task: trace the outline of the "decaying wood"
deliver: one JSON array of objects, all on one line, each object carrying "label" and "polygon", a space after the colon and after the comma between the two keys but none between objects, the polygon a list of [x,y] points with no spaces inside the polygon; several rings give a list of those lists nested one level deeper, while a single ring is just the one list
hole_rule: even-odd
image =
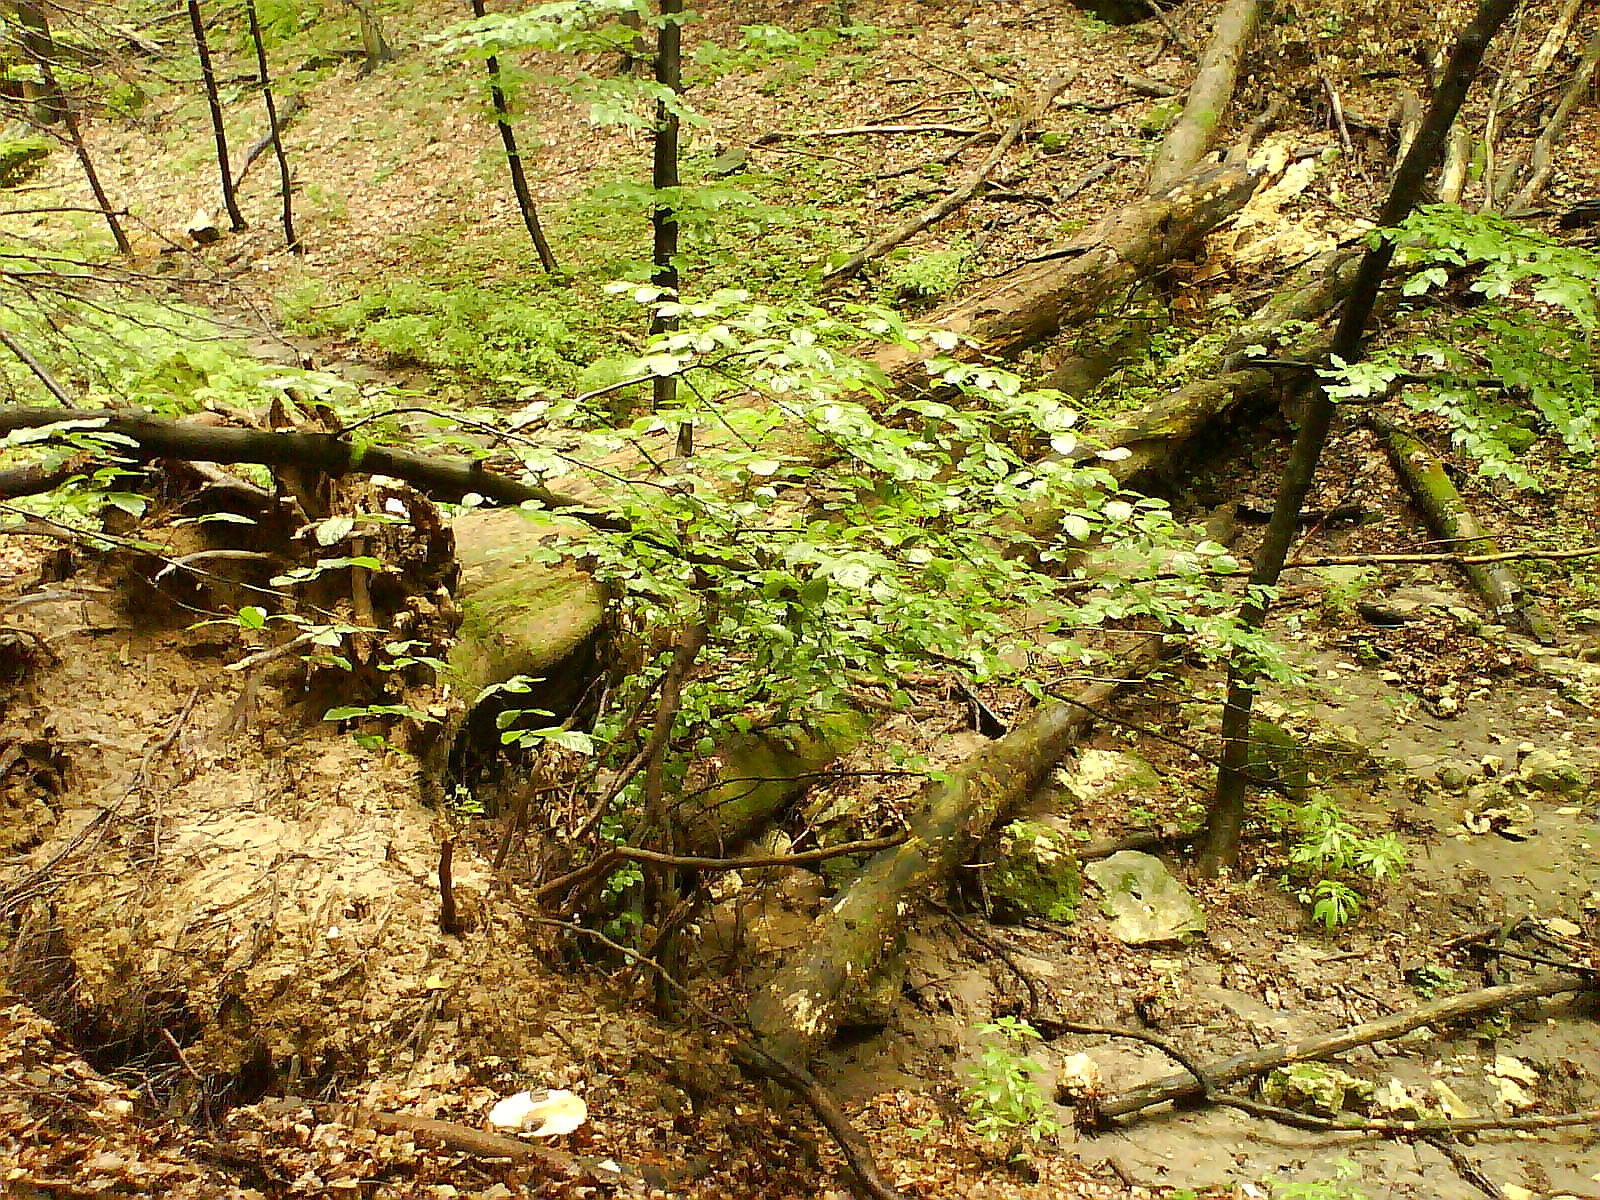
[{"label": "decaying wood", "polygon": [[1580,101],[1587,92],[1600,65],[1600,29],[1588,39],[1584,53],[1555,111],[1538,137],[1529,155],[1527,167],[1528,177],[1508,206],[1509,212],[1518,213],[1530,209],[1547,184],[1554,167],[1555,149]]},{"label": "decaying wood", "polygon": [[129,439],[130,444],[117,447],[120,455],[142,461],[177,458],[216,463],[255,463],[271,466],[295,466],[336,476],[354,472],[393,475],[442,500],[455,501],[474,492],[500,504],[518,505],[531,500],[552,509],[570,509],[578,519],[597,528],[620,529],[620,519],[584,510],[586,501],[484,470],[478,460],[425,455],[376,445],[361,446],[332,434],[231,428],[154,417],[138,412],[0,407],[0,434],[70,422],[81,423],[75,432],[102,431]]},{"label": "decaying wood", "polygon": [[274,130],[281,134],[305,107],[305,100],[301,93],[296,92],[288,94],[281,109],[269,112],[268,129],[248,147],[234,176],[234,189],[242,187],[247,174],[259,158],[269,149],[274,148]]},{"label": "decaying wood", "polygon": [[1193,169],[1212,144],[1223,112],[1232,98],[1239,65],[1262,11],[1262,0],[1230,0],[1218,15],[1181,115],[1168,132],[1151,168],[1148,190],[1152,195],[1163,191]]},{"label": "decaying wood", "polygon": [[1485,157],[1483,211],[1490,211],[1503,207],[1527,165],[1512,159],[1497,168],[1495,154],[1501,114],[1514,110],[1526,101],[1535,82],[1543,79],[1565,42],[1584,0],[1566,0],[1525,70],[1503,77],[1497,88],[1485,127],[1484,141]]},{"label": "decaying wood", "polygon": [[1033,124],[1073,78],[1069,73],[1052,79],[1023,107],[1002,133],[990,153],[965,181],[934,205],[875,240],[824,276],[821,284],[826,289],[853,277],[868,263],[898,246],[916,234],[954,212],[969,201],[982,185],[1010,148],[1029,126]]},{"label": "decaying wood", "polygon": [[1527,601],[1526,593],[1511,571],[1493,539],[1484,532],[1441,463],[1415,435],[1377,413],[1369,419],[1404,486],[1433,532],[1466,557],[1458,564],[1475,591],[1488,604],[1495,620],[1534,633],[1542,641],[1551,641],[1548,626]]},{"label": "decaying wood", "polygon": [[1046,701],[1029,718],[923,789],[905,842],[872,858],[823,910],[800,957],[782,968],[750,1001],[749,1022],[762,1050],[784,1061],[805,1064],[835,1033],[851,988],[870,976],[923,897],[971,854],[999,815],[1018,803],[1093,721],[1093,712],[1107,703],[1124,685],[1150,669],[1157,660],[1158,639],[1152,636],[1123,666],[1124,681],[1091,684],[1074,702]]},{"label": "decaying wood", "polygon": [[[1138,200],[1110,214],[1050,254],[1010,270],[975,295],[935,311],[925,322],[973,340],[978,354],[1008,358],[1059,331],[1088,319],[1177,257],[1195,250],[1211,231],[1241,210],[1261,179],[1240,164],[1229,164],[1190,175],[1159,195]],[[900,387],[924,381],[920,356],[896,346],[876,352],[871,359]]]},{"label": "decaying wood", "polygon": [[[1600,989],[1595,980],[1578,975],[1546,974],[1514,984],[1492,987],[1435,1001],[1412,1010],[1366,1022],[1338,1032],[1252,1050],[1203,1067],[1204,1074],[1217,1086],[1255,1076],[1295,1062],[1321,1061],[1353,1048],[1394,1038],[1424,1026],[1437,1025],[1553,995]],[[1102,1124],[1165,1102],[1199,1097],[1204,1091],[1202,1083],[1189,1073],[1173,1075],[1110,1098],[1099,1105],[1095,1118]]]}]

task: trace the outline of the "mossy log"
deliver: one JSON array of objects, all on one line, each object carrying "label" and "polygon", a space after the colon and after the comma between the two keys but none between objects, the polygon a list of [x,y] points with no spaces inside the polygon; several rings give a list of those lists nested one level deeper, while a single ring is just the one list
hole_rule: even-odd
[{"label": "mossy log", "polygon": [[[1031,717],[923,790],[906,842],[877,854],[833,899],[816,920],[807,952],[783,968],[752,998],[747,1015],[762,1050],[784,1062],[805,1063],[835,1034],[852,990],[862,985],[878,966],[920,900],[969,857],[1000,815],[1024,799],[1094,719],[1094,715],[1125,683],[1092,684],[1073,701],[1047,701]],[[1158,655],[1154,637],[1132,658],[1123,672],[1130,681],[1151,668]]]},{"label": "mossy log", "polygon": [[[608,598],[605,589],[573,562],[542,562],[551,527],[546,519],[535,525],[513,510],[476,510],[454,521],[461,578],[456,598],[462,615],[457,642],[449,655],[450,681],[467,705],[444,730],[428,763],[430,777],[438,780],[481,690],[519,675],[545,679],[550,692],[575,695],[586,680],[551,679],[552,672],[588,670],[569,661],[603,632]],[[747,734],[720,750],[721,763],[711,787],[681,801],[674,814],[679,825],[675,843],[684,854],[719,854],[753,834],[808,785],[814,775],[855,745],[870,726],[865,716],[842,714],[821,719],[811,729]]]},{"label": "mossy log", "polygon": [[1239,65],[1263,9],[1262,0],[1231,0],[1218,15],[1181,114],[1167,134],[1151,168],[1150,187],[1152,193],[1167,188],[1193,167],[1211,146],[1222,115],[1232,98]]},{"label": "mossy log", "polygon": [[[924,323],[973,339],[980,354],[1007,358],[1063,329],[1084,321],[1174,259],[1198,249],[1204,237],[1243,208],[1261,178],[1241,165],[1229,164],[1187,176],[1158,195],[1136,201],[1113,212],[1049,254],[1008,272],[976,295],[931,313]],[[872,358],[901,387],[921,380],[921,358],[896,346],[879,351]]]},{"label": "mossy log", "polygon": [[[1376,413],[1369,420],[1411,498],[1425,518],[1431,530],[1453,550],[1464,555],[1491,555],[1499,551],[1495,541],[1483,531],[1443,465],[1415,435]],[[1507,563],[1463,563],[1460,568],[1472,587],[1485,602],[1497,622],[1522,628],[1544,642],[1553,641],[1552,632],[1543,617],[1532,605]]]}]

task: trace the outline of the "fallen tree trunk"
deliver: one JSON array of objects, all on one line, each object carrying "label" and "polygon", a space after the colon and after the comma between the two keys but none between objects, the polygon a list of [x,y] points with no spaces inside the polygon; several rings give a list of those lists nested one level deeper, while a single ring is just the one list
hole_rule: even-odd
[{"label": "fallen tree trunk", "polygon": [[1019,803],[1092,722],[1094,711],[1157,662],[1158,639],[1154,634],[1126,665],[1124,681],[1092,684],[1073,701],[1047,701],[1030,718],[925,789],[906,842],[876,855],[829,903],[815,923],[809,952],[777,973],[752,999],[747,1016],[760,1048],[783,1061],[805,1064],[835,1033],[852,989],[870,977],[922,898],[968,858],[999,815]]},{"label": "fallen tree trunk", "polygon": [[[1350,1049],[1399,1036],[1414,1029],[1451,1021],[1560,993],[1597,990],[1595,980],[1577,975],[1546,974],[1519,982],[1441,999],[1412,1010],[1360,1024],[1341,1031],[1245,1052],[1204,1068],[1206,1076],[1215,1088],[1292,1063],[1323,1060]],[[1113,1119],[1166,1102],[1202,1096],[1205,1088],[1191,1073],[1173,1075],[1113,1097],[1098,1106],[1095,1119],[1103,1128]]]},{"label": "fallen tree trunk", "polygon": [[[383,446],[358,444],[333,434],[232,428],[156,417],[136,411],[0,407],[0,434],[70,423],[76,435],[104,432],[122,440],[114,449],[118,455],[140,461],[175,458],[215,463],[254,463],[271,466],[296,466],[337,476],[355,472],[392,475],[441,500],[457,502],[472,492],[500,504],[516,505],[532,501],[553,509],[585,509],[584,500],[486,471],[476,459],[424,455]],[[586,511],[578,515],[585,523],[602,528],[626,528],[620,519]]]},{"label": "fallen tree trunk", "polygon": [[1262,11],[1262,0],[1231,0],[1216,17],[1215,25],[1180,117],[1167,134],[1151,168],[1149,190],[1153,193],[1165,190],[1196,165],[1212,144],[1220,119],[1232,97],[1240,62]]},{"label": "fallen tree trunk", "polygon": [[[1468,556],[1494,555],[1499,546],[1483,531],[1441,463],[1416,436],[1375,412],[1369,419],[1404,486],[1432,530],[1454,550]],[[1506,562],[1461,562],[1460,568],[1473,588],[1487,604],[1495,621],[1519,627],[1546,643],[1554,639],[1543,617],[1531,608],[1525,592]]]},{"label": "fallen tree trunk", "polygon": [[[1261,178],[1240,164],[1229,164],[1184,178],[1159,195],[1136,201],[1109,215],[1057,250],[1006,273],[978,295],[938,310],[925,323],[972,339],[981,355],[1007,358],[1066,327],[1083,321],[1177,257],[1198,249],[1205,236],[1244,207]],[[898,387],[922,383],[920,356],[893,346],[871,356]]]}]

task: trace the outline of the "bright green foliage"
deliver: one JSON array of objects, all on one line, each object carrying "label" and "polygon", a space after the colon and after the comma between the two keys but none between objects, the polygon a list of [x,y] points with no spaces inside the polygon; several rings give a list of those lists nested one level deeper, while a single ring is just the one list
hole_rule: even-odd
[{"label": "bright green foliage", "polygon": [[701,77],[693,82],[707,82],[728,74],[749,76],[776,68],[775,77],[764,81],[761,90],[771,93],[826,64],[838,66],[852,48],[871,50],[879,44],[888,31],[875,26],[847,24],[837,28],[792,29],[773,25],[747,25],[740,28],[741,43],[728,47],[704,42],[694,49],[692,57]]},{"label": "bright green foliage", "polygon": [[12,187],[24,182],[39,170],[43,161],[51,152],[53,145],[48,139],[31,135],[18,138],[0,138],[0,188]]},{"label": "bright green foliage", "polygon": [[1296,806],[1277,802],[1268,808],[1274,820],[1292,832],[1288,867],[1283,881],[1310,910],[1312,918],[1331,932],[1352,922],[1359,913],[1363,897],[1348,880],[1353,876],[1380,882],[1393,877],[1405,866],[1407,857],[1404,847],[1392,833],[1368,837],[1327,796],[1318,796]]},{"label": "bright green foliage", "polygon": [[1477,302],[1446,315],[1435,312],[1363,363],[1337,363],[1327,375],[1335,399],[1360,399],[1382,394],[1399,383],[1410,383],[1402,395],[1415,410],[1440,414],[1452,425],[1457,446],[1479,462],[1480,473],[1530,488],[1538,482],[1517,457],[1541,435],[1554,435],[1568,454],[1587,462],[1595,455],[1600,406],[1594,340],[1600,321],[1596,295],[1600,279],[1600,254],[1553,240],[1493,214],[1469,214],[1453,206],[1435,205],[1421,209],[1390,235],[1398,240],[1397,268],[1409,271],[1401,290],[1411,298],[1442,294],[1463,284]]},{"label": "bright green foliage", "polygon": [[1368,1200],[1368,1194],[1354,1183],[1360,1176],[1360,1169],[1347,1159],[1336,1164],[1333,1178],[1325,1180],[1285,1182],[1271,1182],[1269,1186],[1273,1200]]},{"label": "bright green foliage", "polygon": [[[669,21],[681,24],[696,19],[689,13],[663,16],[646,0],[560,0],[513,13],[495,13],[450,27],[433,39],[448,53],[465,53],[484,57],[524,50],[540,50],[592,58],[631,53],[641,30],[653,30]],[[646,129],[654,127],[656,105],[661,104],[687,125],[704,121],[675,91],[642,74],[618,75],[604,69],[598,75],[585,70],[559,82],[575,100],[588,107],[591,123]]]},{"label": "bright green foliage", "polygon": [[[862,678],[887,681],[930,660],[956,666],[975,679],[1013,678],[1040,695],[1038,675],[1080,670],[1094,659],[1077,640],[1083,630],[1134,618],[1191,633],[1196,649],[1222,652],[1237,639],[1233,597],[1219,590],[1211,572],[1233,566],[1223,547],[1195,538],[1157,501],[1120,493],[1110,475],[1098,465],[1042,459],[1045,449],[1072,450],[1075,415],[1056,393],[1029,392],[1007,372],[934,357],[925,366],[943,385],[940,394],[892,395],[878,369],[851,351],[865,341],[912,342],[913,333],[889,311],[857,308],[844,317],[806,308],[780,310],[732,292],[695,302],[663,301],[653,288],[637,294],[680,323],[632,367],[635,375],[678,373],[684,406],[643,416],[624,429],[587,431],[560,454],[524,448],[524,466],[536,478],[570,473],[574,462],[616,461],[645,452],[666,474],[640,468],[631,487],[612,472],[604,486],[632,530],[572,540],[569,522],[547,552],[551,559],[578,556],[614,595],[623,627],[661,629],[704,619],[710,634],[704,658],[718,667],[686,685],[676,735],[687,745],[764,725],[809,724],[822,714],[853,709],[852,691]],[[1002,519],[1036,505],[1069,514],[1063,534],[1054,543]],[[1085,544],[1096,545],[1095,591],[1067,596]],[[678,428],[691,421],[700,427],[693,460],[670,459]],[[623,689],[649,688],[665,664],[656,659]],[[604,754],[615,731],[603,724],[594,734]],[[1035,614],[1035,628],[1018,628],[1021,610]]]},{"label": "bright green foliage", "polygon": [[963,1092],[973,1130],[989,1141],[1019,1138],[1037,1143],[1060,1132],[1062,1127],[1053,1114],[1050,1098],[1035,1077],[1043,1068],[1023,1053],[1030,1042],[1041,1040],[1041,1035],[1027,1022],[1014,1017],[1000,1017],[979,1027],[984,1039],[978,1061],[970,1067],[971,1083]]},{"label": "bright green foliage", "polygon": [[886,283],[891,299],[922,299],[939,298],[952,294],[959,285],[970,256],[970,249],[963,239],[952,246],[912,257],[892,264],[888,269]]},{"label": "bright green foliage", "polygon": [[365,291],[349,300],[319,307],[313,292],[291,293],[280,299],[280,312],[289,330],[314,335],[354,333],[398,362],[409,362],[483,381],[512,380],[561,388],[571,385],[596,345],[589,330],[575,328],[569,321],[570,306],[563,297],[518,288],[458,283],[448,286],[411,282],[399,282]]}]

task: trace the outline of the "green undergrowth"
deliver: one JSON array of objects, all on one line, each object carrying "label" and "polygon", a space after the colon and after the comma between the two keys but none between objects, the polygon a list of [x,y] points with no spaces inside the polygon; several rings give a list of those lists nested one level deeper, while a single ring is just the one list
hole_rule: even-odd
[{"label": "green undergrowth", "polygon": [[[560,280],[545,276],[520,225],[484,230],[467,226],[455,212],[406,237],[390,274],[326,280],[305,269],[282,288],[276,298],[277,315],[287,331],[307,336],[352,338],[396,364],[414,364],[476,383],[500,383],[541,392],[580,393],[616,382],[615,363],[642,339],[639,308],[609,288],[617,280],[645,281],[649,275],[649,213],[657,196],[650,188],[625,178],[601,182],[565,204],[549,205],[540,215],[564,273]],[[684,238],[679,271],[698,288],[747,287],[778,303],[810,301],[828,261],[846,250],[837,222],[820,202],[824,181],[820,168],[810,165],[791,172],[757,169],[679,190],[679,209]],[[698,175],[712,154],[709,147],[686,154],[685,177]],[[496,159],[491,183],[503,185],[503,160]]]}]

